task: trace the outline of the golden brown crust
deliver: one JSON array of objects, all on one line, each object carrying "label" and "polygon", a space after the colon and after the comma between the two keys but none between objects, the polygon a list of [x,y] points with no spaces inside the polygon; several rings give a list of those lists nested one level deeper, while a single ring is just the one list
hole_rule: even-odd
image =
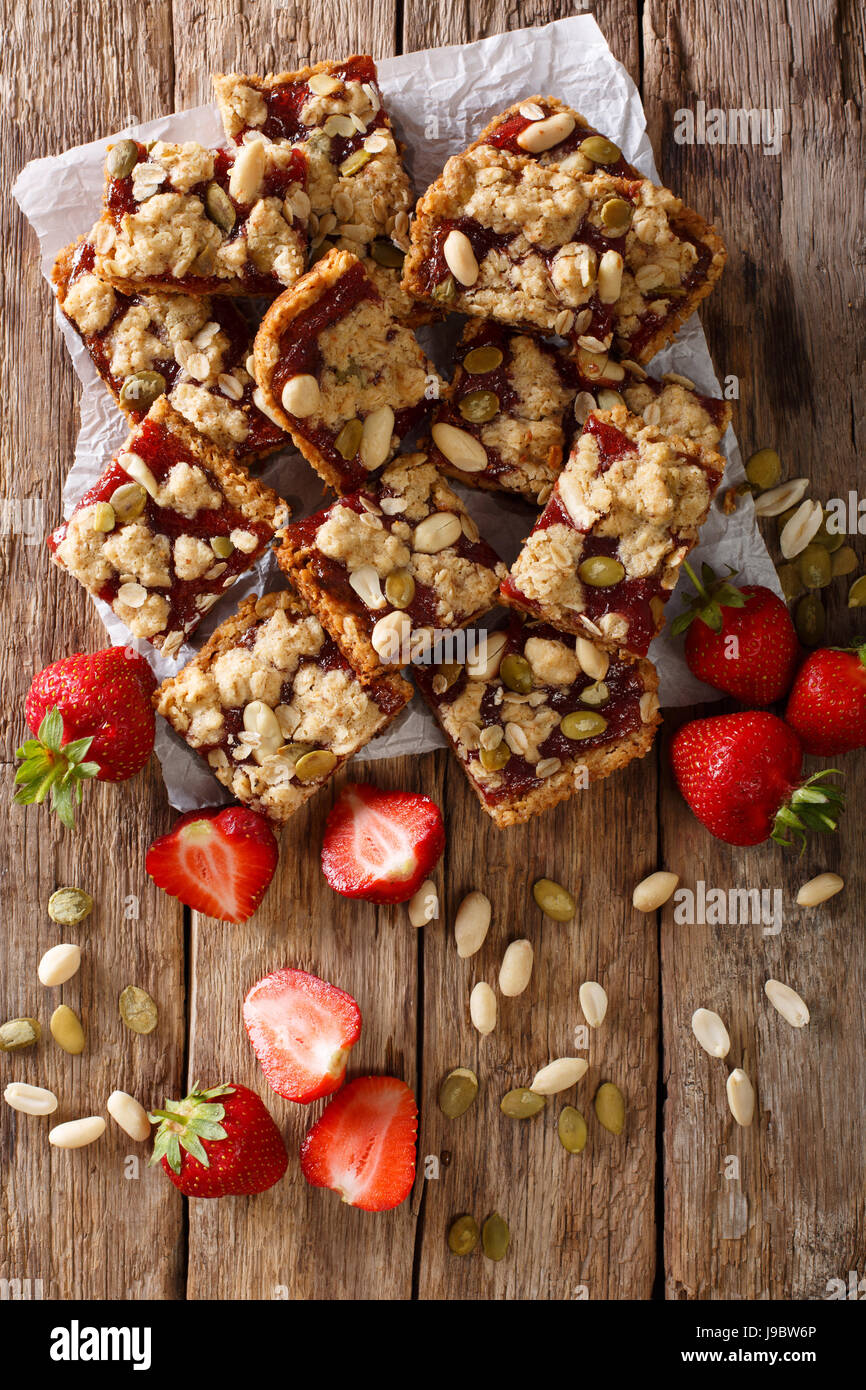
[{"label": "golden brown crust", "polygon": [[637,360],[647,362],[671,340],[679,329],[691,316],[701,301],[709,296],[722,273],[727,259],[727,251],[724,243],[713,225],[709,224],[694,210],[683,204],[672,226],[679,227],[695,240],[708,248],[711,258],[703,280],[681,299],[679,308],[667,318],[642,349]]}]

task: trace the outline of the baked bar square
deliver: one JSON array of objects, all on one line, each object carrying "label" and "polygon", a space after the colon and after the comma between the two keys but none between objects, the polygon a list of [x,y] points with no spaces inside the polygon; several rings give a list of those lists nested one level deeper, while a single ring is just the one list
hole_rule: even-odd
[{"label": "baked bar square", "polygon": [[608,648],[643,657],[664,622],[664,607],[677,581],[683,559],[693,547],[725,468],[723,457],[690,441],[667,436],[621,407],[590,414],[550,498],[501,587],[503,600],[566,631],[589,636]]},{"label": "baked bar square", "polygon": [[579,113],[553,96],[535,95],[495,115],[468,149],[473,150],[485,145],[519,156],[529,156],[542,165],[557,164],[572,172],[586,174],[599,170],[624,178],[641,178],[639,172],[627,162],[618,146],[602,134]]},{"label": "baked bar square", "polygon": [[270,307],[255,338],[254,372],[269,412],[291,434],[298,448],[329,486],[341,493],[354,491],[394,455],[402,439],[422,421],[441,390],[441,381],[409,327],[396,320],[362,262],[348,251],[334,249]]},{"label": "baked bar square", "polygon": [[55,562],[74,576],[91,593],[108,604],[135,637],[146,639],[172,657],[226,590],[255,563],[288,523],[290,508],[276,492],[249,477],[231,457],[207,442],[162,396],[156,401],[144,421],[136,427],[99,481],[82,497],[72,514],[47,540]]},{"label": "baked bar square", "polygon": [[250,371],[253,330],[230,298],[146,292],[133,296],[122,294],[93,273],[95,254],[92,244],[82,238],[59,253],[51,274],[59,307],[80,337],[103,381],[132,425],[140,423],[157,398],[165,393],[178,412],[219,448],[248,463],[264,457],[289,443],[285,432],[260,410],[254,401],[258,389]]},{"label": "baked bar square", "polygon": [[243,599],[236,614],[217,628],[195,659],[154,693],[155,708],[206,761],[222,784],[240,801],[278,822],[285,822],[350,758],[387,727],[412,696],[412,687],[397,675],[389,675],[364,688],[318,620],[296,596],[284,591]]},{"label": "baked bar square", "polygon": [[592,352],[603,353],[614,346],[619,355],[646,361],[668,342],[718,280],[726,258],[723,244],[715,231],[668,190],[643,179],[625,179],[600,170],[580,174],[562,162],[548,164],[484,143],[449,159],[441,176],[418,201],[402,286],[415,298],[474,316],[494,319],[535,332],[559,335]]},{"label": "baked bar square", "polygon": [[498,587],[507,570],[491,548],[480,538],[477,526],[436,467],[422,454],[402,456],[356,494],[338,500],[325,510],[290,527],[277,553],[278,562],[365,681],[388,669],[396,670],[429,652],[444,633],[461,628],[489,610],[498,600]]},{"label": "baked bar square", "polygon": [[206,148],[194,142],[175,144],[158,141],[151,148],[128,138],[108,148],[103,214],[89,235],[95,250],[94,274],[128,295],[147,290],[201,294],[238,294],[274,297],[303,274],[306,254],[306,168],[303,154],[287,146],[272,146],[258,139],[235,151]]},{"label": "baked bar square", "polygon": [[413,201],[409,182],[379,87],[375,63],[370,55],[356,55],[342,62],[328,61],[296,71],[261,76],[237,74],[216,75],[213,80],[226,134],[236,145],[258,136],[277,144],[286,143],[302,153],[308,169],[307,191],[311,203],[310,230],[313,254],[326,253],[333,245],[353,251],[368,262],[367,268],[398,317],[406,317],[415,306],[399,287],[404,252],[408,249],[409,212]]},{"label": "baked bar square", "polygon": [[607,653],[584,638],[569,638],[547,624],[522,621],[516,614],[508,628],[483,634],[471,659],[465,663],[417,668],[416,681],[450,743],[483,808],[500,827],[519,824],[648,753],[660,721],[656,670],[648,660],[633,662]]},{"label": "baked bar square", "polygon": [[618,363],[606,354],[603,371],[596,372],[583,350],[574,355],[561,346],[507,328],[490,320],[469,319],[457,348],[453,378],[438,406],[432,430],[431,457],[446,474],[472,486],[520,494],[539,506],[547,502],[576,432],[591,411],[624,405],[660,430],[713,448],[728,425],[732,408],[726,402],[700,394],[688,379],[670,373],[660,381],[652,378],[635,362]]}]

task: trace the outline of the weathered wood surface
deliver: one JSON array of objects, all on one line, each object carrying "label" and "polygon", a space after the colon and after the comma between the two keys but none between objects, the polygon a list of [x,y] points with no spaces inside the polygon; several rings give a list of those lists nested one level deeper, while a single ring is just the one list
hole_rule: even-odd
[{"label": "weathered wood surface", "polygon": [[[664,1274],[668,1297],[822,1297],[827,1280],[863,1266],[863,986],[863,882],[853,818],[838,844],[795,864],[772,852],[728,853],[708,840],[651,758],[525,829],[500,833],[484,819],[455,764],[443,753],[358,767],[356,775],[428,792],[444,805],[449,847],[436,873],[444,909],[440,924],[416,935],[403,911],[341,901],[322,885],[315,848],[334,793],[325,794],[285,832],[278,875],[258,914],[242,928],[195,920],[185,936],[181,911],[144,881],[144,846],[171,821],[156,769],[125,787],[96,791],[75,838],[55,831],[38,810],[12,812],[4,859],[8,927],[0,992],[4,1015],[37,1011],[45,1024],[58,999],[81,1006],[92,1042],[80,1060],[44,1042],[38,1054],[3,1059],[2,1075],[54,1085],[63,1097],[62,1119],[99,1109],[115,1085],[155,1102],[187,1081],[235,1079],[260,1090],[283,1128],[292,1156],[286,1180],[262,1197],[187,1204],[153,1170],[125,1180],[119,1132],[80,1154],[50,1152],[38,1122],[6,1112],[0,1125],[4,1202],[0,1278],[43,1280],[45,1297],[269,1298],[648,1298]],[[846,170],[861,165],[862,39],[847,8],[838,18],[747,3],[734,18],[693,0],[675,6],[601,0],[593,8],[613,50],[640,84],[665,180],[719,222],[733,253],[721,288],[703,312],[718,369],[741,378],[738,430],[745,449],[771,442],[830,496],[851,480],[864,422],[850,369],[862,367],[861,333],[847,306],[863,298],[854,205],[838,206]],[[396,4],[133,3],[54,4],[11,7],[2,62],[3,375],[24,385],[0,394],[2,496],[42,498],[45,531],[54,521],[76,427],[72,378],[38,270],[35,247],[7,193],[25,160],[207,98],[211,71],[278,68],[355,50],[387,55],[545,22],[575,8],[556,4]],[[296,1164],[297,1143],[321,1107],[301,1111],[271,1094],[256,1067],[240,1021],[243,994],[262,973],[286,962],[314,970],[356,994],[366,1022],[349,1074],[390,1070],[419,1088],[419,1177],[411,1201],[394,1213],[370,1217],[303,1183]],[[4,534],[3,754],[8,785],[30,672],[68,650],[99,646],[102,629],[73,584],[49,568],[43,548]],[[551,1056],[574,1051],[578,984],[599,978],[612,998],[608,1021],[589,1041],[590,1072],[576,1094],[591,1124],[586,1153],[569,1159],[556,1140],[557,1099],[539,1119],[518,1126],[500,1116],[498,1098]],[[783,934],[764,938],[758,928],[674,927],[667,911],[659,925],[631,911],[631,883],[664,859],[690,884],[780,886],[787,904]],[[672,112],[699,99],[718,105],[784,107],[791,129],[781,156],[673,144]],[[63,935],[43,911],[50,889],[65,881],[95,884],[100,907],[73,938],[86,944],[83,972],[53,998],[35,980],[40,953]],[[724,1069],[697,1049],[687,1023],[699,1003],[718,1008],[730,1021],[733,1051],[757,1079],[760,1118],[751,1131],[737,1131],[724,1108]],[[468,1023],[468,991],[477,978],[494,982],[506,942],[525,934],[537,949],[533,981],[522,999],[501,1001],[498,1032],[481,1041]],[[503,1265],[448,1256],[444,1234],[454,1214],[498,1210],[510,1221],[514,1247]],[[481,954],[458,961],[449,930],[460,896],[477,886],[493,898],[493,925]],[[131,980],[148,986],[163,1006],[157,1035],[130,1039],[116,1018],[116,993]],[[440,1078],[455,1064],[476,1067],[483,1091],[471,1115],[448,1123],[434,1105]],[[540,873],[570,884],[581,902],[574,928],[543,921],[527,891]],[[770,973],[801,987],[813,1008],[813,1027],[795,1035],[769,1007],[761,988]],[[790,907],[797,884],[814,869],[844,865],[847,893],[811,915]],[[616,1080],[630,1105],[625,1138],[615,1142],[593,1122],[590,1098],[601,1079]],[[864,789],[863,760],[849,759],[848,783],[855,806]],[[657,1128],[656,1080],[664,1056],[664,1132]],[[140,895],[140,919],[122,921],[122,898]],[[656,1221],[664,1225],[664,1270],[656,1270]],[[722,1176],[727,1154],[740,1157],[739,1180]],[[819,421],[844,421],[828,447]],[[847,613],[836,602],[834,634],[846,632]],[[656,1166],[664,1172],[664,1204],[656,1207]]]}]

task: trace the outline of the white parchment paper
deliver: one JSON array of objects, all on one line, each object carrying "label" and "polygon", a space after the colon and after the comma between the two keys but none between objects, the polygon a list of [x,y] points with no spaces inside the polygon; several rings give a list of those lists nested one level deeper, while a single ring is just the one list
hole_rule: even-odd
[{"label": "white parchment paper", "polygon": [[[576,109],[620,146],[627,158],[645,174],[658,180],[638,90],[623,67],[614,59],[593,17],[582,15],[541,27],[508,33],[463,46],[412,53],[377,63],[386,105],[407,148],[408,170],[419,193],[437,176],[448,157],[466,146],[493,114],[532,94],[554,94]],[[210,145],[225,143],[216,105],[207,105],[106,135],[103,139],[26,165],[12,191],[39,238],[42,269],[48,279],[56,254],[80,233],[87,232],[100,213],[105,147],[123,134],[143,140],[194,140]],[[63,495],[66,516],[82,493],[98,478],[128,430],[76,334],[57,311],[56,316],[82,384],[81,427]],[[713,507],[693,559],[736,568],[744,578],[779,589],[774,568],[756,525],[751,501],[747,498],[729,518]],[[229,799],[200,759],[161,722],[155,743],[172,805],[184,810]],[[509,563],[532,524],[533,513],[519,501],[458,486],[484,535]],[[244,595],[284,586],[270,554],[212,610],[174,662],[163,658],[146,643],[136,643],[161,679],[180,668]],[[701,326],[695,316],[651,366],[654,374],[675,369],[709,394],[720,394]],[[290,500],[295,518],[310,513],[326,501],[321,482],[298,454],[288,449],[267,462],[260,476]],[[358,756],[374,758],[425,751],[446,742],[418,697],[392,727]],[[668,628],[649,652],[659,669],[662,705],[675,706],[715,698],[715,694],[692,677]],[[454,325],[442,325],[421,331],[426,349],[443,371],[448,368]],[[744,477],[734,432],[729,428],[721,447],[729,462],[723,489]],[[106,605],[94,600],[113,644],[129,643],[129,632]]]}]

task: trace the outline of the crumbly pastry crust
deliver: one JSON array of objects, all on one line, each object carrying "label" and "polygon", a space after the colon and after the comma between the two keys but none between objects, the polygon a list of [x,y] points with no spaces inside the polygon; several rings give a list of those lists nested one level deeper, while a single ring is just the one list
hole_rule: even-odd
[{"label": "crumbly pastry crust", "polygon": [[[478,144],[448,161],[440,177],[419,200],[411,233],[412,244],[404,266],[403,288],[416,298],[541,333],[557,333],[604,353],[613,343],[622,354],[645,362],[668,342],[720,276],[727,253],[715,230],[670,191],[643,179],[624,179],[604,172],[576,173],[560,162],[543,165],[527,155],[515,155],[488,144]],[[458,280],[445,256],[445,241],[455,235],[471,248]],[[612,206],[626,209],[627,227],[612,231],[605,217]]]},{"label": "crumbly pastry crust", "polygon": [[[291,435],[297,447],[325,481],[339,493],[352,491],[397,451],[401,438],[421,420],[443,385],[432,364],[427,360],[409,327],[395,318],[363,264],[350,251],[334,249],[269,307],[255,338],[254,371],[268,413]],[[395,413],[394,429],[377,463],[368,470],[357,451],[354,457],[343,458],[335,446],[341,432],[353,419],[362,423],[374,412],[389,406]],[[318,403],[313,412],[301,418],[286,411],[282,395],[292,377],[315,375],[318,385]],[[305,325],[293,331],[293,326],[303,315],[314,314],[321,307],[322,318],[311,331]],[[341,303],[340,296],[349,276],[358,295]],[[294,355],[299,371],[294,371],[285,355],[286,342]]]},{"label": "crumbly pastry crust", "polygon": [[[193,293],[275,295],[302,275],[306,256],[305,213],[308,206],[303,159],[295,150],[258,142],[235,153],[207,149],[191,141],[179,146],[159,141],[149,149],[138,142],[139,158],[130,175],[112,179],[107,166],[103,214],[88,236],[96,251],[94,270],[96,276],[127,295],[149,290]],[[215,188],[234,219],[230,228],[211,217],[209,198]]]},{"label": "crumbly pastry crust", "polygon": [[167,397],[178,412],[219,448],[248,463],[265,457],[287,444],[285,433],[259,410],[252,398],[257,385],[246,367],[252,350],[253,333],[233,303],[207,296],[147,292],[133,296],[124,295],[86,269],[94,254],[84,236],[60,252],[51,273],[59,308],[79,335],[103,381],[132,426],[140,422],[147,414],[148,397],[139,406],[135,382],[147,381],[141,374],[159,372],[164,378]]},{"label": "crumbly pastry crust", "polygon": [[[454,631],[476,620],[498,602],[498,585],[507,570],[481,538],[464,505],[424,454],[401,456],[361,492],[335,502],[324,511],[289,528],[276,554],[279,563],[364,681],[406,665],[406,652],[415,655],[432,643],[434,631]],[[421,548],[435,518],[449,519],[456,534],[450,543],[432,551]],[[395,576],[409,576],[414,591],[410,602],[396,605],[388,595],[388,581]],[[388,660],[386,636],[389,623],[400,623],[400,614],[406,619],[394,652],[398,659]]]},{"label": "crumbly pastry crust", "polygon": [[[107,601],[134,636],[146,639],[168,656],[174,655],[211,607],[283,532],[291,514],[287,503],[271,489],[253,479],[229,456],[204,439],[162,396],[155,402],[144,422],[133,430],[101,479],[80,501],[72,514],[48,539],[54,561],[74,576],[91,593]],[[116,490],[138,491],[139,508],[126,516]],[[140,481],[140,464],[151,471],[147,488]],[[221,557],[210,541],[231,547],[228,554]],[[101,513],[108,502],[108,521]]]},{"label": "crumbly pastry crust", "polygon": [[[277,822],[285,823],[344,763],[388,726],[412,696],[412,686],[394,674],[383,678],[372,688],[365,690],[349,667],[335,656],[333,643],[301,599],[287,590],[242,600],[237,612],[214,632],[193,661],[159,687],[153,697],[154,707],[209,765],[217,778],[239,800]],[[332,764],[307,781],[298,777],[299,762],[304,753],[319,750],[332,754]],[[272,739],[268,727],[275,719],[277,734]]]},{"label": "crumbly pastry crust", "polygon": [[[612,660],[606,677],[619,705],[624,728],[608,739],[588,740],[589,746],[560,737],[560,753],[566,743],[574,747],[570,756],[547,758],[548,741],[558,733],[562,708],[603,713],[605,707],[581,703],[578,692],[593,683],[581,670],[571,641],[548,626],[514,620],[504,652],[531,657],[532,683],[531,692],[518,697],[504,685],[498,669],[485,680],[461,674],[446,692],[435,690],[436,667],[418,673],[418,688],[440,724],[483,809],[500,828],[524,823],[535,815],[576,794],[585,784],[601,780],[649,752],[661,721],[657,698],[658,676],[650,661]],[[479,759],[482,747],[506,748],[520,767],[518,783],[509,790],[507,770],[485,769]],[[625,681],[629,689],[617,689]]]},{"label": "crumbly pastry crust", "polygon": [[[590,636],[608,649],[642,656],[664,622],[664,605],[677,581],[682,561],[697,541],[699,530],[724,471],[724,458],[692,441],[665,435],[621,407],[591,414],[546,507],[514,563],[502,589],[503,602],[543,618],[562,630]],[[619,581],[603,580],[593,585],[580,576],[579,567],[602,555],[621,569]]]}]

